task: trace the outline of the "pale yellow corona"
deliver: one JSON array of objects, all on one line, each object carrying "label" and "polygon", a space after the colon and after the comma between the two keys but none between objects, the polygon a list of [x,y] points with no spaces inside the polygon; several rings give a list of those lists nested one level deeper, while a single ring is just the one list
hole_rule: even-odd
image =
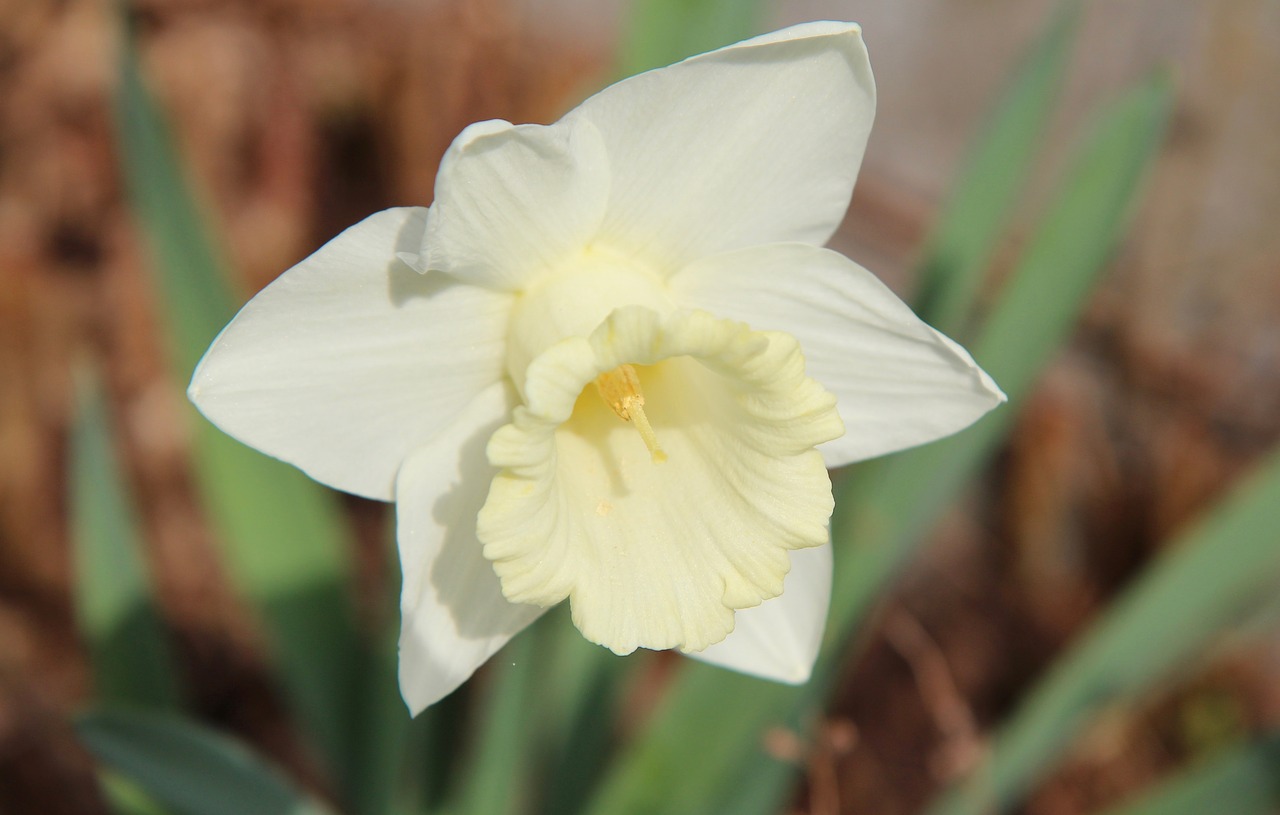
[{"label": "pale yellow corona", "polygon": [[640,380],[637,372],[632,365],[624,364],[597,377],[595,381],[595,386],[601,398],[621,420],[633,423],[649,451],[653,462],[659,463],[667,461],[667,456],[660,446],[650,423],[644,411],[645,400],[640,387]]}]

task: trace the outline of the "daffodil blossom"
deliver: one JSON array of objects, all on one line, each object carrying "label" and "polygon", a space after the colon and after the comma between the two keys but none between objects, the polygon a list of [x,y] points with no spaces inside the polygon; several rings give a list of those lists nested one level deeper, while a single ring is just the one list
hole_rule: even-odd
[{"label": "daffodil blossom", "polygon": [[614,84],[549,126],[483,121],[462,131],[441,161],[433,205],[382,211],[351,227],[255,296],[216,340],[194,374],[189,397],[222,430],[338,489],[395,503],[403,574],[400,684],[414,713],[450,692],[518,631],[565,598],[582,635],[623,655],[637,648],[680,650],[707,661],[784,682],[804,681],[815,658],[830,595],[832,494],[827,469],[923,443],[964,428],[1004,398],[964,350],[926,325],[868,271],[823,246],[844,217],[873,117],[875,87],[859,27],[819,21],[768,34]]}]

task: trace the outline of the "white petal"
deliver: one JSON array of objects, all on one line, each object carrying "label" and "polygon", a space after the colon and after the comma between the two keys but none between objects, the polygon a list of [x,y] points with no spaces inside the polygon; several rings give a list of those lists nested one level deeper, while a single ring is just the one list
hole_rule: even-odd
[{"label": "white petal", "polygon": [[298,466],[315,479],[339,489],[382,500],[391,499],[396,470],[408,452],[435,437],[477,393],[503,377],[506,325],[512,297],[434,275],[419,275],[397,258],[397,251],[417,251],[425,225],[426,209],[402,208],[380,212],[351,227],[284,274],[252,299],[218,337],[194,372],[188,395],[204,415],[228,434],[268,454]]},{"label": "white petal", "polygon": [[757,247],[703,259],[687,267],[670,280],[674,298],[683,305],[746,322],[756,329],[787,331],[801,342],[807,373],[836,395],[846,435],[821,447],[829,466],[833,467],[933,441],[967,427],[1006,398],[997,386],[961,347],[925,324],[874,275],[838,253],[798,243]]},{"label": "white petal", "polygon": [[603,218],[609,187],[608,163],[598,131],[587,121],[564,121],[551,125],[513,125],[500,119],[471,125],[457,137],[442,160],[435,187],[435,201],[423,251],[428,266],[475,285],[515,291],[536,274],[557,264],[564,256],[581,250],[595,235]]},{"label": "white petal", "polygon": [[[754,606],[782,591],[790,549],[825,545],[832,500],[828,475],[815,446],[841,433],[833,398],[803,373],[803,361],[795,340],[785,334],[750,331],[746,326],[694,311],[661,317],[649,308],[629,307],[615,311],[589,338],[571,338],[553,346],[530,364],[525,388],[526,405],[515,410],[512,423],[494,433],[487,450],[491,462],[500,467],[476,528],[508,599],[549,605],[569,596],[574,622],[588,639],[625,654],[636,648],[702,650],[732,631],[735,610]],[[593,382],[627,364],[642,383],[643,411],[665,456],[647,449],[640,430],[608,408]]]},{"label": "white petal", "polygon": [[402,695],[414,715],[454,690],[507,641],[543,613],[542,607],[510,603],[504,598],[491,564],[483,556],[475,532],[475,520],[496,470],[485,459],[484,447],[493,431],[507,419],[513,397],[505,384],[497,384],[480,394],[447,431],[412,454],[401,469],[396,485],[397,531],[403,574],[399,677]]},{"label": "white petal", "polygon": [[824,244],[840,222],[847,208],[874,115],[875,88],[859,27],[853,24],[822,22],[791,27],[624,80],[590,98],[565,119],[586,118],[595,124],[604,138],[613,175],[609,207],[600,238],[621,251],[630,252],[672,272],[686,261],[709,254],[777,240]]},{"label": "white petal", "polygon": [[793,550],[790,554],[791,569],[786,578],[782,594],[756,607],[737,611],[734,632],[724,640],[700,652],[689,652],[688,657],[748,674],[791,684],[799,684],[808,680],[820,649],[831,593],[832,569],[832,546]]}]

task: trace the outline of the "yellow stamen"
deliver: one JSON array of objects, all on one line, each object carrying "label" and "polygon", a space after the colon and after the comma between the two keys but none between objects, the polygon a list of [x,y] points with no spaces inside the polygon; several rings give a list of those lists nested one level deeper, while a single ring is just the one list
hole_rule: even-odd
[{"label": "yellow stamen", "polygon": [[595,379],[595,385],[600,396],[619,418],[634,424],[651,455],[652,461],[656,463],[666,461],[667,456],[660,446],[643,408],[645,400],[640,388],[639,377],[634,367],[628,364],[624,364],[599,376]]}]

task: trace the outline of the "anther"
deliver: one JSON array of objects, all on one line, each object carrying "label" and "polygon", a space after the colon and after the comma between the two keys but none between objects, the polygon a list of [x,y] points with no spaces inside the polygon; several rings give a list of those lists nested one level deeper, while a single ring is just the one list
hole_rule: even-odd
[{"label": "anther", "polygon": [[660,446],[643,408],[645,401],[641,391],[639,377],[634,367],[628,364],[624,364],[599,376],[595,379],[595,385],[600,396],[619,418],[632,423],[636,428],[655,463],[666,461],[667,456]]}]

